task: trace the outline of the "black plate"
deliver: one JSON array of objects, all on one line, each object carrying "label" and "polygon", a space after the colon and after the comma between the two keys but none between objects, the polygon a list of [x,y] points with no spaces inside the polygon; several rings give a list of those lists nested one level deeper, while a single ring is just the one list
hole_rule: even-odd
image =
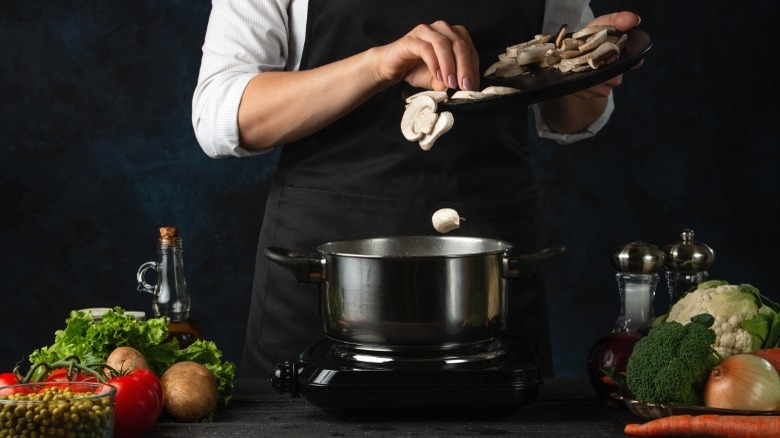
[{"label": "black plate", "polygon": [[489,85],[508,86],[520,89],[521,91],[509,94],[469,100],[449,101],[439,103],[438,110],[458,111],[490,109],[507,105],[528,104],[559,97],[596,85],[625,72],[640,61],[652,47],[652,40],[649,34],[639,29],[631,29],[626,32],[628,36],[624,48],[618,61],[598,69],[584,72],[563,73],[553,68],[542,69],[531,74],[525,74],[509,78],[483,77],[481,87],[485,88]]}]

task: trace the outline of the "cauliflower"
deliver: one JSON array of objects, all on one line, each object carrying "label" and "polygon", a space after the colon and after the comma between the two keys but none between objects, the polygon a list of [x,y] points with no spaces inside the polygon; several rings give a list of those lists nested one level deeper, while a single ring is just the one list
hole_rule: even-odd
[{"label": "cauliflower", "polygon": [[[671,307],[666,321],[673,321],[683,324],[689,323],[692,317],[704,313],[712,315],[715,320],[712,328],[716,336],[713,346],[718,353],[724,358],[737,354],[753,351],[752,334],[742,327],[742,323],[746,320],[753,319],[758,315],[759,307],[753,295],[742,292],[739,285],[720,284],[713,287],[700,288],[686,294]],[[712,284],[704,283],[699,286],[709,286]]]},{"label": "cauliflower", "polygon": [[716,335],[716,342],[712,345],[722,357],[763,349],[780,347],[780,304],[761,294],[758,289],[749,284],[734,285],[722,280],[711,280],[699,284],[697,288],[689,291],[671,307],[668,313],[654,320],[653,326],[668,320],[687,324],[691,317],[705,313],[713,316],[715,321],[712,328]]}]

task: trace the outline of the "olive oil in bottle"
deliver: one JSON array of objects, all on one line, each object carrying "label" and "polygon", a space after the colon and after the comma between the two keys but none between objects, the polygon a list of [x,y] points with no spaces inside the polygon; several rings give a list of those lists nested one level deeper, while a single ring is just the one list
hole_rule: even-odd
[{"label": "olive oil in bottle", "polygon": [[[155,317],[166,317],[170,336],[177,339],[181,348],[185,348],[197,340],[203,338],[200,328],[189,316],[191,303],[187,288],[183,260],[182,241],[177,227],[161,227],[157,247],[157,260],[147,262],[141,265],[137,273],[138,290],[153,294],[152,309]],[[157,282],[153,285],[148,283],[145,279],[145,272],[150,269],[154,269],[157,274]]]}]

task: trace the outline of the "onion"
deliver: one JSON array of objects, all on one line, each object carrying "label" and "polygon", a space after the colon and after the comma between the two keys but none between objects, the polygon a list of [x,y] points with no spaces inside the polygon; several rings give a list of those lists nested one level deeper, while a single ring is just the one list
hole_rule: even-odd
[{"label": "onion", "polygon": [[750,354],[738,354],[723,359],[720,364],[712,368],[704,389],[704,402],[706,407],[742,410],[770,411],[780,410],[780,376],[770,363],[764,359]]}]

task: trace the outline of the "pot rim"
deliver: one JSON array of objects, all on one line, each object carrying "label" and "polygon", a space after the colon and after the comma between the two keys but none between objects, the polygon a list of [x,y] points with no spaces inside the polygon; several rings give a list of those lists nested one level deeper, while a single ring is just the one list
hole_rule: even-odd
[{"label": "pot rim", "polygon": [[503,240],[471,236],[401,235],[403,236],[388,236],[332,241],[317,245],[316,250],[323,255],[329,256],[384,259],[389,258],[418,258],[427,259],[479,256],[505,253],[513,248],[513,244]]}]

